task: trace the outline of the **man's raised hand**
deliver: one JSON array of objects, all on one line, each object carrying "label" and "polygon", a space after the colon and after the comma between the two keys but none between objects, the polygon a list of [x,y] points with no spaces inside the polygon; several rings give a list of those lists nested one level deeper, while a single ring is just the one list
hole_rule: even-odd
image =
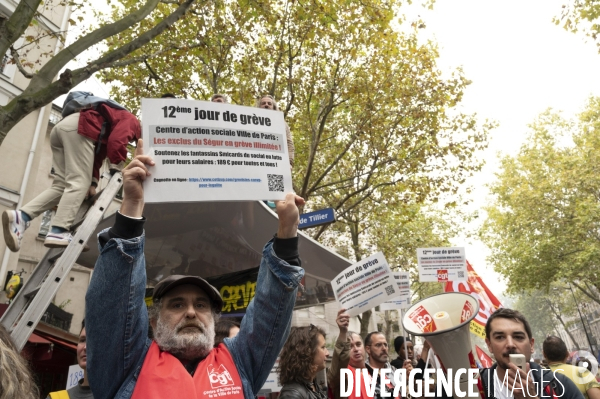
[{"label": "man's raised hand", "polygon": [[304,204],[305,202],[303,198],[298,196],[293,193],[288,193],[284,201],[276,201],[276,207],[279,220],[279,226],[277,234],[277,238],[292,238],[297,236],[297,229],[299,222],[299,212],[298,207]]},{"label": "man's raised hand", "polygon": [[124,195],[120,213],[126,216],[135,217],[141,217],[143,212],[144,203],[143,182],[150,174],[147,166],[154,166],[155,163],[151,157],[143,154],[143,140],[139,138],[135,152],[135,157],[123,171],[123,183],[124,187],[123,191]]},{"label": "man's raised hand", "polygon": [[343,308],[338,311],[337,315],[336,322],[340,330],[340,332],[344,332],[344,333],[348,331],[349,321],[350,316],[346,313],[345,314],[346,310],[347,309]]}]

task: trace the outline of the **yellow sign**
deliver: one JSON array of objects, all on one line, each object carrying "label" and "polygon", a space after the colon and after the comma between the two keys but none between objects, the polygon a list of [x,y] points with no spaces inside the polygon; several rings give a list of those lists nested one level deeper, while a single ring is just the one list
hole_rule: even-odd
[{"label": "yellow sign", "polygon": [[247,281],[246,283],[238,285],[225,285],[221,287],[220,292],[224,302],[222,310],[224,312],[230,312],[234,310],[244,309],[248,306],[250,301],[254,296],[255,292],[256,282]]},{"label": "yellow sign", "polygon": [[485,327],[474,321],[471,321],[470,326],[470,332],[481,337],[481,338],[485,339]]}]

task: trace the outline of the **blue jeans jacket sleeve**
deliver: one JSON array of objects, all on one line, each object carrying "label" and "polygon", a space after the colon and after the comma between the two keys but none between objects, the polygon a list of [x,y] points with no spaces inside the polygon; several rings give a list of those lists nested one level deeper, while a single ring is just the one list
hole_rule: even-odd
[{"label": "blue jeans jacket sleeve", "polygon": [[264,248],[254,296],[247,309],[241,325],[239,334],[233,339],[226,338],[225,342],[237,367],[244,386],[244,393],[246,398],[254,398],[265,382],[289,334],[293,308],[295,304],[298,286],[304,275],[304,271],[301,267],[293,266],[275,256],[272,239]]},{"label": "blue jeans jacket sleeve", "polygon": [[96,399],[130,397],[135,384],[134,375],[138,373],[150,343],[148,336],[148,315],[144,300],[146,281],[144,250],[144,235],[130,240],[111,239],[101,249],[86,296],[87,369],[91,387]]}]

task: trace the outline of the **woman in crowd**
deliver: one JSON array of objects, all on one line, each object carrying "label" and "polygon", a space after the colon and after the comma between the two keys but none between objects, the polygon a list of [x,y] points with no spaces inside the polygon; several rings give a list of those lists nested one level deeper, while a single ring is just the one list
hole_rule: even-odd
[{"label": "woman in crowd", "polygon": [[12,399],[16,398],[23,399],[35,399],[39,398],[39,392],[27,363],[21,356],[11,340],[10,336],[3,326],[0,324],[0,399]]},{"label": "woman in crowd", "polygon": [[318,327],[311,325],[307,327],[293,327],[280,355],[280,360],[278,369],[280,374],[279,381],[283,387],[280,393],[279,399],[327,399],[327,391],[325,387],[319,386],[316,382],[317,373],[325,369],[328,351],[325,345],[325,332]]},{"label": "woman in crowd", "polygon": [[[414,362],[414,348],[412,340],[410,338],[406,338],[402,336],[397,336],[394,341],[394,347],[398,357],[391,362],[391,365],[397,368],[402,368],[405,360],[409,360],[412,362]],[[416,363],[412,364],[416,366]],[[406,340],[406,345],[404,344]]]},{"label": "woman in crowd", "polygon": [[240,323],[232,320],[222,319],[216,323],[215,328],[215,340],[214,347],[216,348],[219,344],[223,342],[224,338],[231,338],[235,337],[238,333],[240,329]]}]

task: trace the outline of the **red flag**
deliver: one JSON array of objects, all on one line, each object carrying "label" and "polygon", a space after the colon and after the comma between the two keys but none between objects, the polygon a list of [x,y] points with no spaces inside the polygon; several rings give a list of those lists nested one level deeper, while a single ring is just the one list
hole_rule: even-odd
[{"label": "red flag", "polygon": [[486,354],[479,346],[475,345],[478,358],[483,368],[488,368],[492,366],[493,364],[491,357]]},{"label": "red flag", "polygon": [[480,308],[478,314],[471,324],[471,332],[479,335],[485,338],[484,329],[490,315],[496,310],[502,306],[500,302],[490,290],[474,270],[470,263],[467,260],[468,281],[460,281],[447,282],[445,286],[445,292],[460,292],[469,294],[478,299]]}]

